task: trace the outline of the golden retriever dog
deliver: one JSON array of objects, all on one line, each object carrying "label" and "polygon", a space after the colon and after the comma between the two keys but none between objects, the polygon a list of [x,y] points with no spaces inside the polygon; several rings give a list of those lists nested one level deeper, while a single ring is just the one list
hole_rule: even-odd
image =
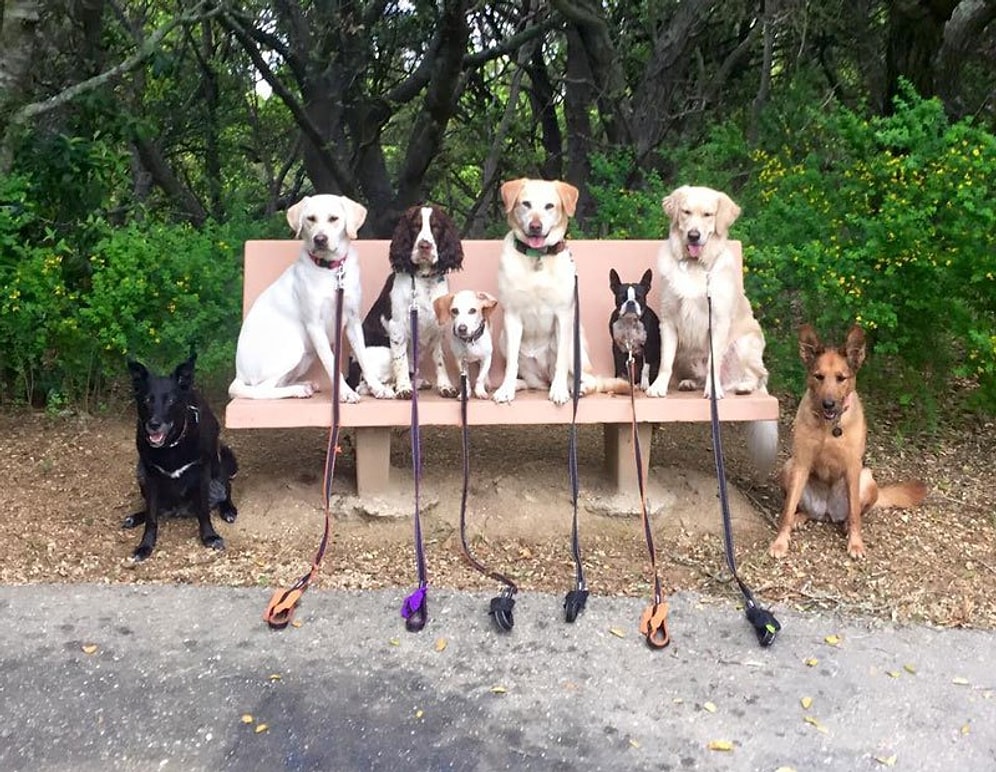
[{"label": "golden retriever dog", "polygon": [[873,507],[904,508],[916,506],[926,497],[927,489],[921,481],[914,481],[878,487],[869,468],[863,466],[867,429],[860,398],[856,390],[856,375],[865,358],[865,340],[863,330],[855,324],[848,333],[844,345],[839,348],[825,347],[811,326],[805,325],[799,331],[799,354],[807,369],[805,392],[798,408],[793,428],[792,455],[783,468],[782,479],[785,501],[778,534],[770,548],[770,555],[779,559],[787,555],[792,529],[809,519],[844,523],[848,537],[847,552],[854,558],[864,557],[865,550],[861,534],[861,517]]},{"label": "golden retriever dog", "polygon": [[[501,193],[510,230],[504,241],[499,263],[498,294],[504,313],[504,327],[501,341],[506,359],[505,376],[492,397],[498,403],[511,403],[518,388],[548,388],[549,400],[564,405],[570,398],[570,376],[574,373],[573,351],[575,266],[565,237],[570,217],[574,214],[579,195],[577,188],[565,182],[522,178],[503,183]],[[628,382],[615,378],[599,378],[592,373],[587,346],[581,329],[581,395],[597,391],[628,392]]]},{"label": "golden retriever dog", "polygon": [[[669,234],[659,253],[661,358],[658,376],[646,392],[650,397],[665,397],[674,376],[680,390],[702,389],[705,397],[711,397],[710,371],[715,367],[716,399],[724,398],[727,389],[739,394],[765,392],[768,374],[763,362],[765,339],[744,292],[740,270],[728,245],[729,230],[742,210],[726,193],[704,187],[682,186],[663,199],[663,208],[670,221]],[[777,421],[761,421],[749,425],[748,441],[759,467],[766,469],[773,465],[777,450]],[[714,362],[709,352],[709,312],[707,293],[712,297],[712,322]]]}]

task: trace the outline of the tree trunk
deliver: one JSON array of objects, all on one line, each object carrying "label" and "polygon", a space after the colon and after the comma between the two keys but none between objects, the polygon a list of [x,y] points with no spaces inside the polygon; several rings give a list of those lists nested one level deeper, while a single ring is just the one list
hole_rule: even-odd
[{"label": "tree trunk", "polygon": [[[41,0],[5,0],[0,18],[0,136],[4,136],[7,130],[9,117],[17,106],[25,101],[36,43],[36,34],[40,16]],[[4,142],[0,150],[0,174],[8,173],[13,163],[13,147],[11,142]]]},{"label": "tree trunk", "polygon": [[971,108],[965,105],[960,89],[962,69],[969,53],[984,31],[996,18],[996,0],[962,0],[954,10],[944,28],[942,44],[936,60],[936,71],[937,93],[944,104],[948,114],[956,118],[961,117],[967,112],[971,112]]},{"label": "tree trunk", "polygon": [[953,0],[900,0],[890,5],[889,38],[886,58],[888,91],[885,112],[891,112],[893,99],[898,93],[898,85],[901,78],[907,79],[921,96],[928,97],[936,95],[936,82],[934,68],[934,59],[941,46],[945,25],[957,3]]}]

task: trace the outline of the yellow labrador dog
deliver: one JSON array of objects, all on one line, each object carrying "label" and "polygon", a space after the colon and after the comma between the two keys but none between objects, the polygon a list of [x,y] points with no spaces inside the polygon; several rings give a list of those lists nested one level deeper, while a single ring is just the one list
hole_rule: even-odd
[{"label": "yellow labrador dog", "polygon": [[244,320],[237,344],[235,378],[229,388],[229,396],[258,399],[307,398],[319,389],[317,384],[303,379],[317,356],[330,379],[340,377],[340,400],[355,403],[360,398],[339,372],[330,342],[335,334],[334,325],[338,281],[343,285],[343,323],[347,337],[372,393],[379,398],[388,398],[394,395],[368,366],[360,313],[361,289],[359,259],[351,243],[366,218],[366,209],[359,203],[339,195],[317,195],[304,198],[286,211],[288,225],[302,241],[300,256],[256,300]]},{"label": "yellow labrador dog", "polygon": [[[505,182],[500,189],[510,230],[504,241],[499,263],[498,294],[504,313],[503,347],[506,359],[504,380],[492,397],[496,403],[512,402],[517,388],[548,388],[549,399],[559,405],[570,400],[569,379],[574,370],[573,353],[575,267],[565,236],[579,197],[579,190],[566,182],[523,178]],[[592,373],[586,342],[581,331],[581,394],[597,391],[627,392],[628,384],[624,379],[595,377]]]},{"label": "yellow labrador dog", "polygon": [[[660,293],[661,364],[658,377],[646,392],[650,397],[665,397],[673,376],[680,390],[702,389],[705,397],[711,396],[710,370],[715,367],[716,398],[723,398],[727,390],[740,394],[758,391],[765,394],[768,374],[763,362],[765,339],[744,292],[740,272],[728,244],[729,229],[740,214],[740,207],[725,193],[705,187],[682,186],[663,199],[663,208],[670,221],[669,234],[659,253]],[[755,422],[748,438],[761,467],[771,467],[777,450],[777,422]],[[709,355],[707,288],[712,300],[712,320],[714,361]]]}]

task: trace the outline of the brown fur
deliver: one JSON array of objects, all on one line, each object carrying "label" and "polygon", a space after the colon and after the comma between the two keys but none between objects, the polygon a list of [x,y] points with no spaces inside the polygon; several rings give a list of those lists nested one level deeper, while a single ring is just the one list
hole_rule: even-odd
[{"label": "brown fur", "polygon": [[864,332],[857,324],[850,329],[844,345],[837,349],[825,346],[810,326],[804,325],[799,332],[799,354],[807,369],[806,390],[800,403],[793,426],[792,455],[783,468],[781,482],[786,497],[778,534],[770,548],[770,555],[779,559],[787,554],[792,529],[809,519],[829,519],[845,523],[848,539],[848,552],[852,558],[864,557],[865,550],[861,534],[861,519],[873,506],[903,508],[917,506],[927,495],[926,485],[916,480],[879,488],[869,468],[863,466],[867,429],[860,398],[856,390],[856,375],[865,358]]}]

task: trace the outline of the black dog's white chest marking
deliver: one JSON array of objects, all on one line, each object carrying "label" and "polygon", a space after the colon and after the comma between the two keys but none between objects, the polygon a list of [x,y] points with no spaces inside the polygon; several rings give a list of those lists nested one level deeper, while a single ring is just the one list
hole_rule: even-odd
[{"label": "black dog's white chest marking", "polygon": [[175,480],[179,478],[188,470],[200,463],[199,460],[194,460],[172,471],[168,471],[155,464],[150,464],[151,467],[163,475]]}]

